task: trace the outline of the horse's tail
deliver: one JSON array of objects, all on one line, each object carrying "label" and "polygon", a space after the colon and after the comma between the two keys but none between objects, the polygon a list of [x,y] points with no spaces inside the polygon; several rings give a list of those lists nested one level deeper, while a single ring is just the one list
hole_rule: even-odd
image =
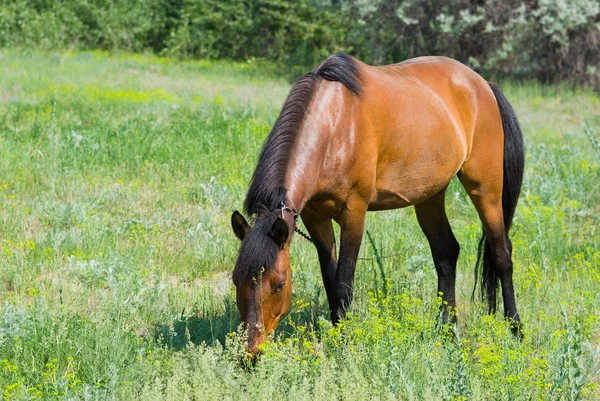
[{"label": "horse's tail", "polygon": [[[503,214],[506,237],[511,227],[522,184],[524,167],[524,146],[522,134],[516,115],[512,107],[500,89],[494,83],[489,83],[497,102],[501,117],[504,134],[503,190],[502,197]],[[481,270],[481,289],[482,297],[486,299],[490,313],[496,313],[496,295],[499,278],[492,265],[492,251],[484,232],[479,242],[475,274],[477,275]]]}]

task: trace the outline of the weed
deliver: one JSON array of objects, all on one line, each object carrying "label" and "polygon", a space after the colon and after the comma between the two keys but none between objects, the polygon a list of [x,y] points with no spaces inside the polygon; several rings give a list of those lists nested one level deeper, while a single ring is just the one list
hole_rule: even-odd
[{"label": "weed", "polygon": [[440,306],[436,291],[437,279],[427,242],[418,225],[412,208],[367,214],[365,239],[356,271],[353,307],[340,327],[332,327],[314,246],[304,241],[293,241],[291,256],[293,283],[292,309],[264,347],[264,354],[255,365],[244,367],[245,343],[230,276],[239,244],[229,225],[230,212],[239,209],[262,143],[290,86],[253,65],[227,62],[192,61],[180,63],[147,55],[92,53],[42,53],[2,49],[0,68],[0,399],[342,399],[461,400],[598,399],[600,311],[597,298],[600,281],[600,166],[596,132],[600,124],[597,94],[535,84],[504,82],[502,86],[520,116],[527,146],[525,181],[512,232],[515,291],[526,333],[522,342],[512,338],[509,325],[499,316],[486,316],[484,306],[470,301],[479,225],[477,215],[459,182],[450,182],[446,204],[453,231],[462,247],[457,270],[457,327],[436,328],[436,317]]}]

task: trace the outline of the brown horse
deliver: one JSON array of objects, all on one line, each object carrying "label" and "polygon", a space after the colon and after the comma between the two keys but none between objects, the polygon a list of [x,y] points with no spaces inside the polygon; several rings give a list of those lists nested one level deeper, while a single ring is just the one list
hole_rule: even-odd
[{"label": "brown horse", "polygon": [[[458,176],[478,212],[483,228],[476,271],[481,270],[482,295],[487,299],[490,313],[496,312],[496,288],[501,282],[505,315],[511,322],[514,333],[519,333],[520,321],[515,302],[512,278],[512,246],[508,235],[521,187],[524,164],[523,139],[514,111],[500,90],[463,64],[445,57],[423,57],[388,66],[369,66],[347,55],[337,54],[328,58],[314,71],[299,79],[290,92],[279,117],[264,145],[244,204],[245,212],[256,219],[252,228],[237,210],[232,216],[233,231],[242,242],[233,275],[241,318],[248,328],[248,346],[253,355],[289,309],[291,292],[290,246],[297,216],[301,217],[316,247],[333,323],[343,318],[351,302],[355,268],[363,234],[366,212],[415,206],[418,221],[429,242],[438,276],[438,290],[449,308],[443,311],[444,321],[448,320],[448,310],[455,307],[456,265],[460,247],[453,234],[445,212],[445,190],[453,177]],[[332,219],[340,225],[341,233],[339,257],[337,257]]]}]

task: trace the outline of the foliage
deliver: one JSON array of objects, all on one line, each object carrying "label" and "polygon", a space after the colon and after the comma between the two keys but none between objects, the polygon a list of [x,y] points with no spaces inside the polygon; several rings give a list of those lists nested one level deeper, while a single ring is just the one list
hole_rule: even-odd
[{"label": "foliage", "polygon": [[144,0],[133,2],[126,0],[5,0],[0,11],[0,46],[17,46],[49,49],[66,48],[141,51],[147,50],[181,58],[236,59],[266,58],[286,67],[288,77],[293,78],[314,67],[328,55],[338,51],[348,52],[367,62],[377,64],[396,62],[412,57],[432,54],[453,57],[488,75],[534,78],[547,82],[563,81],[600,87],[600,5],[597,0],[524,0],[451,0],[296,0]]},{"label": "foliage", "polygon": [[470,301],[479,226],[476,213],[460,184],[451,182],[447,198],[449,218],[462,248],[457,277],[458,327],[436,327],[440,299],[436,297],[436,275],[430,252],[412,209],[368,214],[366,225],[371,238],[364,241],[357,269],[355,300],[349,317],[339,329],[331,326],[314,247],[298,239],[292,244],[293,304],[258,363],[249,369],[243,367],[244,346],[230,273],[239,244],[228,224],[231,211],[239,207],[262,142],[276,118],[290,85],[270,77],[262,64],[176,60],[136,54],[27,52],[2,50],[0,54],[0,399],[311,399],[501,400],[574,399],[594,400],[600,397],[600,314],[598,289],[600,285],[600,162],[597,145],[600,99],[591,92],[527,83],[501,85],[521,118],[528,150],[524,188],[513,226],[516,297],[526,329],[522,343],[510,335],[510,326],[498,316],[487,316],[484,305]]}]

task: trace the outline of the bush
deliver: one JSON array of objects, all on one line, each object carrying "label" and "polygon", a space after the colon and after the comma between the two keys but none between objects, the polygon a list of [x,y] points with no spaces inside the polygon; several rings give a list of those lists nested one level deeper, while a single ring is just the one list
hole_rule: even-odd
[{"label": "bush", "polygon": [[144,0],[133,2],[125,0],[5,0],[0,12],[0,46],[15,46],[39,48],[121,49],[129,51],[151,51],[181,58],[235,59],[266,58],[287,67],[291,77],[314,66],[328,55],[337,51],[346,51],[373,65],[396,62],[415,56],[434,54],[453,57],[488,75],[533,78],[546,82],[563,81],[600,88],[600,3],[596,0],[506,0],[450,0],[296,0]]}]

